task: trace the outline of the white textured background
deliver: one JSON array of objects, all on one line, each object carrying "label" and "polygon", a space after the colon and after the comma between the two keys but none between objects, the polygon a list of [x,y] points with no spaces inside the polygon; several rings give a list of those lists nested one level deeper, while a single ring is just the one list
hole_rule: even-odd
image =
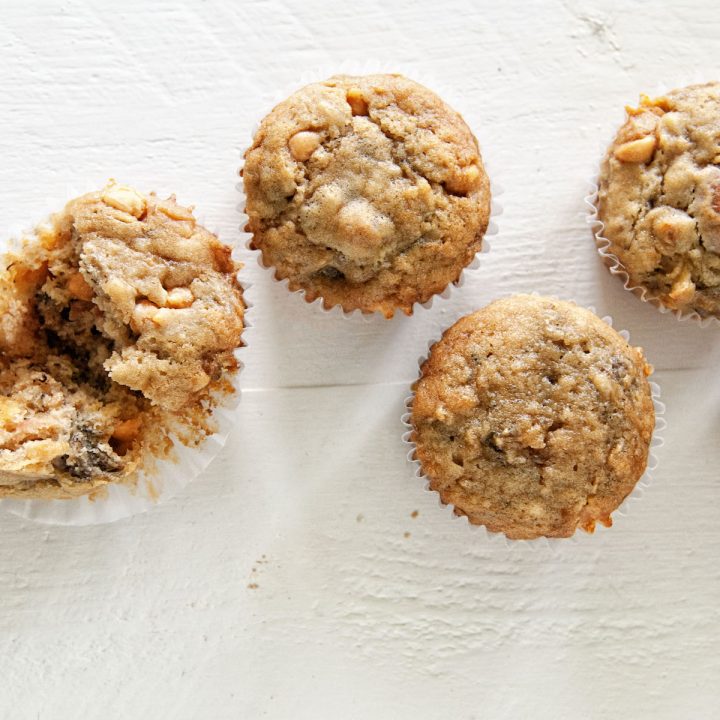
[{"label": "white textured background", "polygon": [[[229,243],[238,240],[236,168],[251,126],[274,92],[306,74],[370,60],[432,80],[466,115],[505,190],[500,230],[480,268],[450,300],[394,321],[359,322],[321,314],[270,281],[251,256],[246,263],[256,331],[246,355],[245,392],[229,444],[201,479],[155,511],[107,526],[68,528],[40,526],[3,513],[0,519],[0,717],[12,719],[221,718],[316,720],[347,718],[713,719],[720,717],[720,476],[720,330],[683,325],[628,296],[600,265],[584,222],[583,196],[601,146],[640,91],[720,76],[720,9],[714,0],[687,2],[400,2],[175,2],[41,3],[2,0],[0,26],[0,229],[32,224],[72,189],[101,185],[110,175],[147,190],[174,191]],[[653,483],[614,528],[552,550],[509,549],[456,521],[413,478],[400,440],[402,403],[426,343],[459,316],[507,292],[533,290],[571,298],[610,314],[647,350],[668,405],[669,428]]]}]

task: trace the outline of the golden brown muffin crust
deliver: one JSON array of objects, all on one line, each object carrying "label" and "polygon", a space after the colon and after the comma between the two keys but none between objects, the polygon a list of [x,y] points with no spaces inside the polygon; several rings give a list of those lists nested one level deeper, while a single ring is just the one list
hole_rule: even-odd
[{"label": "golden brown muffin crust", "polygon": [[631,347],[618,333],[590,312],[568,302],[534,296],[520,295],[498,301],[456,322],[432,348],[417,380],[411,414],[416,455],[434,491],[472,522],[515,539],[571,536],[579,526],[591,531],[597,521],[610,525],[610,515],[633,488],[645,470],[654,422],[654,408],[647,376],[651,371],[640,349]]},{"label": "golden brown muffin crust", "polygon": [[609,149],[601,167],[598,198],[598,217],[604,224],[603,234],[609,241],[608,251],[618,258],[629,277],[631,286],[645,288],[650,296],[671,309],[696,312],[702,316],[720,316],[720,82],[681,88],[654,99],[642,96],[638,108],[627,108],[628,117]]},{"label": "golden brown muffin crust", "polygon": [[303,289],[309,302],[321,296],[326,307],[340,305],[345,310],[380,311],[388,317],[398,308],[409,314],[415,302],[423,302],[457,280],[481,246],[490,211],[489,185],[476,140],[462,118],[431,91],[399,75],[371,75],[362,77],[338,76],[305,87],[274,108],[263,121],[245,158],[243,177],[247,198],[248,230],[253,233],[252,248],[261,250],[265,264],[274,266],[277,279],[289,279],[290,290]]}]

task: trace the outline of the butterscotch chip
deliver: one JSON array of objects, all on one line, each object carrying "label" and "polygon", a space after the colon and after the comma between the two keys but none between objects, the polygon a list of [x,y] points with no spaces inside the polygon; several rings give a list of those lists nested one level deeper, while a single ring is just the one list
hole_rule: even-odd
[{"label": "butterscotch chip", "polygon": [[291,153],[296,160],[304,161],[308,160],[316,149],[320,146],[321,138],[317,133],[308,131],[302,131],[292,136],[288,143]]},{"label": "butterscotch chip", "polygon": [[167,303],[170,308],[186,308],[191,306],[194,301],[194,297],[189,288],[173,288],[168,293]]},{"label": "butterscotch chip", "polygon": [[650,161],[657,145],[656,139],[654,135],[649,135],[642,138],[624,143],[615,148],[614,153],[615,157],[623,162],[642,163],[646,163]]},{"label": "butterscotch chip", "polygon": [[274,266],[277,279],[288,279],[290,290],[304,290],[308,302],[322,296],[325,306],[341,305],[344,310],[378,311],[390,318],[397,308],[410,315],[414,302],[424,302],[456,280],[481,247],[490,212],[489,185],[476,140],[462,118],[430,90],[400,75],[373,75],[361,77],[337,76],[305,87],[274,108],[263,121],[246,156],[243,173],[252,246],[262,252],[264,264]]},{"label": "butterscotch chip", "polygon": [[368,115],[369,105],[362,90],[356,87],[351,87],[346,94],[346,99],[351,109],[353,115],[361,115],[365,116]]},{"label": "butterscotch chip", "polygon": [[598,218],[605,225],[601,234],[609,240],[607,252],[617,257],[629,277],[631,286],[644,288],[650,296],[669,308],[720,318],[720,141],[720,83],[708,83],[675,90],[660,98],[642,96],[638,108],[628,108],[628,117],[609,149],[601,167],[598,197]]},{"label": "butterscotch chip", "polygon": [[651,371],[640,349],[633,347],[594,314],[571,303],[540,297],[520,295],[497,301],[455,323],[433,347],[417,382],[411,411],[412,433],[419,461],[432,489],[469,520],[514,539],[571,536],[578,527],[592,531],[597,521],[610,526],[610,516],[636,484],[645,470],[655,418],[651,392],[647,378]]},{"label": "butterscotch chip", "polygon": [[170,446],[170,432],[192,446],[212,431],[209,414],[238,369],[233,350],[242,344],[244,302],[229,248],[195,222],[191,211],[176,204],[174,197],[164,201],[112,181],[101,191],[74,199],[17,252],[4,256],[0,272],[0,496],[63,498],[87,493],[109,482],[131,482],[152,456],[162,457]]},{"label": "butterscotch chip", "polygon": [[84,279],[81,273],[77,272],[69,277],[68,282],[68,291],[72,297],[87,301],[91,301],[93,296],[93,292],[91,288]]},{"label": "butterscotch chip", "polygon": [[130,418],[132,419],[125,420],[116,425],[112,433],[111,437],[124,442],[132,441],[137,437],[140,431],[142,423],[140,418]]},{"label": "butterscotch chip", "polygon": [[111,181],[102,192],[101,198],[103,202],[136,218],[140,218],[145,211],[147,205],[145,200],[141,194],[129,186],[121,185]]}]

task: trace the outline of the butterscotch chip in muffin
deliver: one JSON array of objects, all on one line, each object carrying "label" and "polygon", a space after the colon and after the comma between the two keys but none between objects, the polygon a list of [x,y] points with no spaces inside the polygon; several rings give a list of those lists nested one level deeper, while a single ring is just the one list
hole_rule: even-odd
[{"label": "butterscotch chip in muffin", "polygon": [[213,430],[211,410],[231,390],[230,380],[239,368],[233,351],[242,344],[244,304],[230,249],[197,223],[191,211],[171,199],[163,200],[111,181],[103,190],[76,198],[25,241],[20,249],[4,256],[0,271],[0,496],[63,498],[89,493],[110,482],[134,482],[137,470],[147,468],[155,457],[165,457],[171,446],[171,432],[190,446],[198,443]]},{"label": "butterscotch chip in muffin", "polygon": [[304,290],[308,302],[322,296],[325,307],[339,305],[346,311],[380,312],[389,318],[397,308],[410,315],[414,302],[424,302],[456,280],[480,249],[490,213],[490,190],[477,142],[461,116],[428,89],[400,75],[338,76],[304,87],[276,107],[264,118],[246,155],[243,174],[252,247],[261,251],[264,263],[274,267],[277,279],[288,279],[290,290]]},{"label": "butterscotch chip in muffin", "polygon": [[601,167],[598,198],[598,218],[604,225],[603,235],[609,242],[607,252],[617,257],[629,278],[629,287],[644,289],[649,297],[667,307],[684,313],[693,311],[703,317],[720,317],[720,83],[715,82],[674,90],[659,98],[641,97],[639,107],[627,107],[628,117],[609,148]]},{"label": "butterscotch chip in muffin", "polygon": [[610,515],[630,492],[645,470],[655,419],[651,391],[647,378],[651,371],[640,349],[632,347],[613,329],[589,311],[568,302],[534,296],[520,295],[495,302],[455,323],[432,348],[414,388],[411,418],[416,455],[432,489],[439,493],[444,503],[453,505],[457,514],[513,539],[571,536],[578,527],[592,532],[597,521],[610,526]]}]

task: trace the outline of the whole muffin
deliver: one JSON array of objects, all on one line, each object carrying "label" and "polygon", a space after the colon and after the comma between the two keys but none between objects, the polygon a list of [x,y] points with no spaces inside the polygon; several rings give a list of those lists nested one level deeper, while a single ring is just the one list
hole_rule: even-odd
[{"label": "whole muffin", "polygon": [[571,536],[579,526],[591,533],[597,521],[609,526],[611,516],[645,471],[654,423],[654,407],[647,377],[651,371],[640,349],[632,347],[614,330],[589,311],[568,302],[534,296],[520,295],[497,301],[455,323],[432,348],[414,388],[411,418],[416,455],[431,486],[456,513],[512,539]]},{"label": "whole muffin", "polygon": [[346,311],[380,312],[390,318],[397,308],[410,315],[415,302],[424,302],[456,280],[480,249],[490,214],[490,190],[476,139],[459,114],[428,89],[400,75],[371,75],[362,77],[338,76],[304,87],[276,107],[264,118],[246,155],[243,173],[251,247],[261,251],[264,264],[275,267],[276,279],[288,279],[290,290],[304,290],[308,302],[322,296],[325,307],[339,305]]},{"label": "whole muffin", "polygon": [[25,241],[20,251],[5,255],[0,272],[0,497],[65,498],[88,493],[111,482],[133,482],[137,470],[150,468],[153,458],[165,456],[172,445],[171,432],[191,446],[213,431],[210,412],[223,395],[234,391],[229,381],[239,368],[233,351],[242,344],[244,304],[230,249],[196,222],[191,211],[170,199],[164,200],[112,182],[102,190],[75,199]]},{"label": "whole muffin", "polygon": [[644,289],[649,297],[672,309],[687,313],[694,312],[703,317],[720,316],[720,83],[715,82],[678,89],[654,99],[642,95],[638,108],[627,107],[628,117],[609,149],[601,167],[597,208],[599,220],[604,224],[603,236],[609,241],[608,252],[616,256],[629,277],[629,286]]}]

